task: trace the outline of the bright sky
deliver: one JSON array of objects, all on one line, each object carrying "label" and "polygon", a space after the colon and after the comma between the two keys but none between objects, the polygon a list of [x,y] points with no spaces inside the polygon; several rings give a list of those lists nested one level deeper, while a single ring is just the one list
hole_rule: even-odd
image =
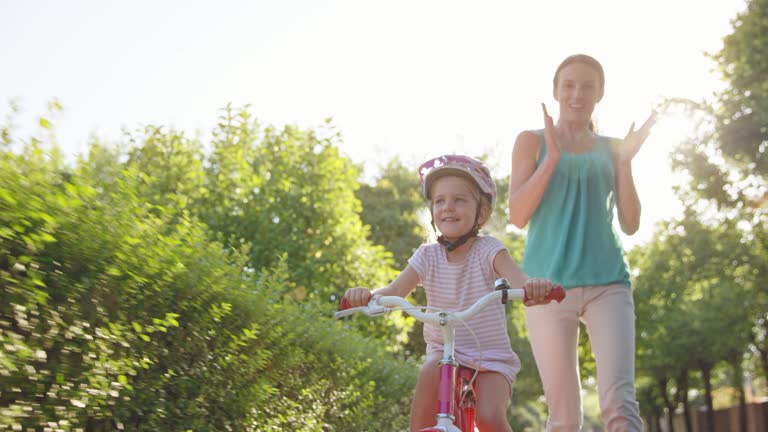
[{"label": "bright sky", "polygon": [[[623,137],[632,121],[643,122],[654,103],[667,96],[703,99],[721,86],[705,53],[718,51],[736,13],[744,8],[744,0],[684,0],[430,1],[296,0],[252,1],[108,1],[0,0],[0,113],[8,113],[7,102],[13,98],[23,105],[19,135],[28,136],[35,118],[45,113],[46,102],[58,97],[65,111],[54,119],[59,142],[69,156],[85,151],[91,133],[112,142],[119,140],[121,127],[133,128],[150,123],[206,132],[214,125],[222,106],[249,104],[263,124],[317,127],[329,116],[345,138],[340,149],[354,161],[365,163],[367,177],[375,174],[379,165],[397,155],[409,165],[441,153],[491,154],[494,173],[500,177],[508,173],[513,142],[519,131],[543,126],[539,102],[545,102],[555,118],[558,109],[550,91],[555,68],[565,56],[581,52],[596,56],[606,71],[606,95],[594,113],[601,133]],[[650,237],[655,221],[676,215],[680,209],[670,189],[671,177],[667,154],[688,128],[678,117],[660,120],[635,162],[635,178],[644,209],[641,232],[623,241],[629,247]]]}]

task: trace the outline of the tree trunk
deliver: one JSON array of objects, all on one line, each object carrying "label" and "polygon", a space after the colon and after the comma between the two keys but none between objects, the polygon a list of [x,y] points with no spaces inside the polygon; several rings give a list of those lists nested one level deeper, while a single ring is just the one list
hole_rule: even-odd
[{"label": "tree trunk", "polygon": [[654,428],[655,415],[649,415],[645,417],[644,417],[643,421],[647,427],[647,432],[657,432]]},{"label": "tree trunk", "polygon": [[768,390],[768,350],[764,349],[758,348],[762,365],[763,366],[764,376],[764,381],[766,384],[766,390]]},{"label": "tree trunk", "polygon": [[734,375],[733,380],[733,385],[736,389],[739,396],[739,432],[747,432],[747,411],[744,387],[743,370],[741,362],[741,355],[734,356],[733,371]]},{"label": "tree trunk", "polygon": [[[757,336],[753,331],[753,343],[759,353],[764,375],[763,376],[766,388],[766,391],[768,391],[768,341],[764,340],[762,342],[758,340]],[[764,314],[766,315],[762,318],[762,322],[764,329],[763,334],[766,335],[765,339],[768,339],[768,314]]]},{"label": "tree trunk", "polygon": [[694,432],[693,429],[690,414],[690,410],[688,398],[689,381],[688,374],[688,370],[684,369],[677,378],[678,387],[677,400],[683,407],[683,413],[686,432]]},{"label": "tree trunk", "polygon": [[673,421],[675,413],[674,407],[675,409],[674,403],[670,399],[668,393],[668,378],[658,378],[658,382],[663,400],[665,406],[667,410],[667,418],[668,432],[674,432],[674,428]]},{"label": "tree trunk", "polygon": [[702,378],[705,390],[705,402],[707,409],[705,414],[706,419],[705,432],[715,432],[713,401],[712,396],[711,373],[712,366],[708,365],[701,366]]},{"label": "tree trunk", "polygon": [[686,395],[682,403],[683,403],[684,420],[686,429],[687,432],[695,432],[692,425],[690,407],[687,395]]}]

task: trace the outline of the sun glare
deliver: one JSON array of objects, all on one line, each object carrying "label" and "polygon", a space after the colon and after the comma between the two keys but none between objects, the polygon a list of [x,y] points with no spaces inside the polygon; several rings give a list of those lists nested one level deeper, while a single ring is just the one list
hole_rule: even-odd
[{"label": "sun glare", "polygon": [[673,191],[674,186],[683,184],[686,177],[685,173],[673,172],[671,166],[671,156],[678,145],[696,134],[697,121],[685,110],[675,108],[659,113],[656,123],[647,141],[636,157],[633,174],[642,205],[642,220],[640,231],[632,236],[623,236],[624,246],[631,247],[649,239],[658,221],[670,219],[674,215],[681,214],[682,204]]}]

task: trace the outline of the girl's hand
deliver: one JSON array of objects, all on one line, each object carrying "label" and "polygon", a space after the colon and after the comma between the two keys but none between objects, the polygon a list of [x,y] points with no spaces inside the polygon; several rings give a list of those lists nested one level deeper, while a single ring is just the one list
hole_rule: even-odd
[{"label": "girl's hand", "polygon": [[353,287],[355,288],[350,288],[345,292],[344,296],[349,302],[351,307],[367,306],[369,302],[373,295],[371,291],[367,288],[361,287]]},{"label": "girl's hand", "polygon": [[652,112],[651,114],[641,127],[636,131],[634,130],[635,122],[631,124],[630,129],[623,141],[617,145],[614,149],[620,163],[629,163],[637,153],[647,138],[653,125],[655,124],[656,116],[656,112]]},{"label": "girl's hand", "polygon": [[530,278],[523,283],[523,289],[525,290],[527,299],[524,304],[527,306],[531,306],[548,303],[552,300],[545,300],[545,297],[551,292],[555,285],[551,281],[546,279]]},{"label": "girl's hand", "polygon": [[545,104],[541,103],[544,117],[545,130],[544,130],[546,149],[546,158],[553,158],[554,161],[559,161],[561,154],[560,148],[556,140],[556,136],[554,124],[552,117],[548,113]]}]

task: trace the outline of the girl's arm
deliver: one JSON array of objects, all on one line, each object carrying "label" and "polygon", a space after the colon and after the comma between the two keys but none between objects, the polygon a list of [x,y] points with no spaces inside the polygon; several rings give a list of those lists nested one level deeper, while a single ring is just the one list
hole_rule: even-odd
[{"label": "girl's arm", "polygon": [[507,250],[503,249],[496,254],[493,261],[493,268],[498,275],[506,279],[511,287],[516,288],[522,287],[529,276],[525,274],[517,263],[513,259]]},{"label": "girl's arm", "polygon": [[349,288],[346,292],[344,296],[349,302],[351,307],[366,306],[370,300],[374,295],[391,296],[396,296],[405,297],[419,284],[419,278],[417,273],[410,264],[397,276],[397,278],[388,285],[384,287],[376,289],[372,291],[364,287],[359,287]]},{"label": "girl's arm", "polygon": [[419,282],[419,278],[415,269],[409,264],[389,285],[372,291],[372,295],[395,296],[405,297],[416,288]]},{"label": "girl's arm", "polygon": [[511,287],[515,288],[519,287],[525,289],[528,299],[525,303],[526,306],[549,303],[545,298],[551,291],[554,285],[551,281],[545,279],[531,278],[523,272],[517,263],[513,260],[508,251],[505,249],[498,252],[494,258],[493,263],[494,269],[498,275],[506,279]]}]

